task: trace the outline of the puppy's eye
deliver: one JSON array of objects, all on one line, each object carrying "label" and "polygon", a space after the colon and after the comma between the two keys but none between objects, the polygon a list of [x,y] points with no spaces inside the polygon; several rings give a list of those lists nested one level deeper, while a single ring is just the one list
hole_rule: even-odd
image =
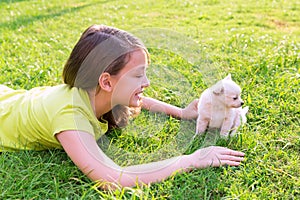
[{"label": "puppy's eye", "polygon": [[234,97],[233,100],[237,100],[238,98],[239,97]]}]

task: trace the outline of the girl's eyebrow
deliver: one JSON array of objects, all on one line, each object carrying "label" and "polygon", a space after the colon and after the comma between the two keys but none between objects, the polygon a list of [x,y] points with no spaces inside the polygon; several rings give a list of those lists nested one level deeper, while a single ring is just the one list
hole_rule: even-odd
[{"label": "girl's eyebrow", "polygon": [[143,71],[147,68],[146,67],[145,65],[141,66],[140,65],[137,69],[136,67],[136,71]]}]

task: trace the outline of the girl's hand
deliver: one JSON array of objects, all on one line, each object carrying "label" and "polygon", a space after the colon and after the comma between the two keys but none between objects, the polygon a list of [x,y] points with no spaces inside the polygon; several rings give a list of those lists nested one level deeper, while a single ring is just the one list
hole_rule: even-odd
[{"label": "girl's hand", "polygon": [[243,162],[244,158],[244,153],[237,151],[232,150],[224,147],[212,146],[206,148],[200,149],[196,151],[192,154],[190,155],[193,160],[193,167],[200,168],[213,167],[217,167],[225,165],[234,166],[239,166],[242,160]]},{"label": "girl's hand", "polygon": [[196,99],[192,101],[186,108],[182,109],[181,114],[181,118],[184,119],[196,119],[198,116],[198,103],[199,99]]}]

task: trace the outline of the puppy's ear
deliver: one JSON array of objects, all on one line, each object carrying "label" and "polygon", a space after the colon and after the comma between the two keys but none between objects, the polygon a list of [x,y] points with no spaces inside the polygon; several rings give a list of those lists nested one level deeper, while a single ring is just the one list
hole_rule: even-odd
[{"label": "puppy's ear", "polygon": [[213,94],[218,95],[222,95],[224,92],[224,87],[222,83],[223,82],[220,82],[218,83],[211,88],[213,93]]},{"label": "puppy's ear", "polygon": [[224,79],[225,80],[232,80],[231,75],[232,74],[228,74]]}]

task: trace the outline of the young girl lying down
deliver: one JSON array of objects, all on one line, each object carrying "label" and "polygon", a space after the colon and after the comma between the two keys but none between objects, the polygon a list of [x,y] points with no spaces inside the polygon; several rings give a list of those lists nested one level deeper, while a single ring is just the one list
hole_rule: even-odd
[{"label": "young girl lying down", "polygon": [[133,110],[140,108],[162,112],[183,119],[197,119],[197,100],[193,101],[185,108],[179,108],[143,95],[144,90],[150,83],[146,75],[146,71],[149,63],[149,54],[146,48],[139,39],[125,31],[103,25],[92,25],[84,32],[72,51],[63,71],[64,84],[50,87],[39,87],[28,90],[14,90],[0,84],[0,151],[31,150],[40,150],[54,148],[63,148],[68,155],[78,168],[92,180],[102,182],[107,185],[134,186],[140,183],[150,183],[163,180],[175,172],[188,171],[193,168],[215,167],[225,165],[238,166],[243,159],[244,153],[221,147],[213,146],[200,149],[189,155],[184,155],[146,164],[123,167],[117,165],[97,145],[96,140],[102,136],[110,128],[126,125],[127,121]]}]

